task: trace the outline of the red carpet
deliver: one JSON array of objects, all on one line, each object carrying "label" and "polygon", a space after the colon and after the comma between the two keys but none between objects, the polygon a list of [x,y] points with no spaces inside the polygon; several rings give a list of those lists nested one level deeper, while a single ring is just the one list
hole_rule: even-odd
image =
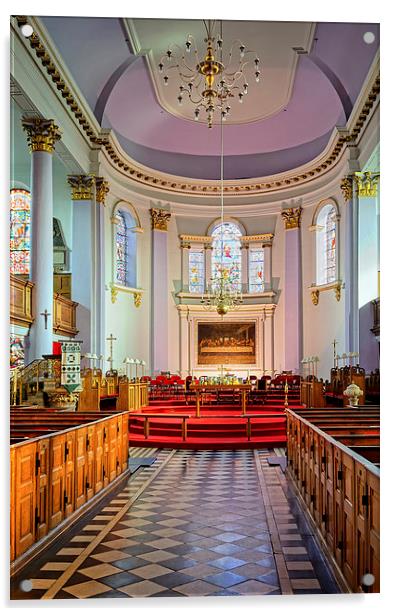
[{"label": "red carpet", "polygon": [[[242,418],[240,406],[210,404],[201,407],[201,418],[196,418],[195,404],[186,405],[185,400],[154,400],[139,413],[131,413],[129,421],[129,446],[142,446],[169,447],[185,449],[211,449],[250,448],[284,446],[286,442],[286,422],[283,403],[267,405],[259,404],[249,404],[247,408],[247,415]],[[145,436],[145,416],[149,417],[148,433],[148,437]],[[185,433],[183,438],[183,417],[185,417]],[[293,408],[299,408],[299,404],[292,404]],[[171,415],[180,415],[176,417]]]}]

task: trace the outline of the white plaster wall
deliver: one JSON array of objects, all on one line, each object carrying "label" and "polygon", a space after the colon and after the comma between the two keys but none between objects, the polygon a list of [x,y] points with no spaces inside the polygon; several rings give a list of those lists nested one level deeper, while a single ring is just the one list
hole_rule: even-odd
[{"label": "white plaster wall", "polygon": [[[334,290],[320,291],[318,306],[312,303],[309,287],[315,282],[314,237],[314,232],[309,231],[315,207],[304,208],[301,223],[302,250],[303,310],[303,356],[319,356],[318,371],[318,376],[326,379],[330,379],[330,370],[333,366],[333,351],[332,342],[335,338],[339,343],[336,349],[337,355],[344,352],[345,327],[344,306],[345,296],[344,289],[341,290],[341,299],[337,302]],[[336,199],[339,206],[341,218],[339,224],[339,240],[340,280],[344,281],[344,254],[345,232],[345,204],[341,193],[327,195]]]},{"label": "white plaster wall", "polygon": [[281,372],[284,368],[284,273],[285,251],[285,232],[283,220],[279,214],[276,219],[272,249],[272,273],[274,284],[274,290],[280,289],[278,303],[274,313],[274,368],[275,372]]},{"label": "white plaster wall", "polygon": [[179,345],[180,335],[179,330],[180,326],[179,319],[179,315],[176,306],[178,302],[175,299],[175,294],[181,290],[181,256],[180,241],[178,237],[178,230],[176,221],[176,217],[172,215],[168,225],[167,237],[168,241],[168,359],[170,373],[178,373],[180,369],[179,350]]},{"label": "white plaster wall", "polygon": [[71,190],[67,180],[68,171],[60,160],[54,155],[53,162],[53,216],[60,220],[67,247],[70,249],[72,248],[72,211]]},{"label": "white plaster wall", "polygon": [[[107,287],[105,294],[105,329],[106,339],[111,333],[118,339],[114,344],[114,367],[118,369],[124,368],[122,361],[126,356],[146,360],[146,374],[150,371],[150,255],[150,218],[147,210],[137,208],[141,223],[144,231],[138,238],[138,284],[143,290],[142,304],[139,308],[135,307],[133,295],[121,292],[117,296],[116,302],[112,304],[110,286],[112,279],[112,226],[111,219],[113,205],[121,198],[117,193],[117,187],[112,181],[111,192],[106,199],[105,218],[105,278],[103,282]],[[136,205],[136,201],[133,194],[127,195],[123,193],[121,197]],[[109,353],[109,343],[106,341],[106,358]]]}]

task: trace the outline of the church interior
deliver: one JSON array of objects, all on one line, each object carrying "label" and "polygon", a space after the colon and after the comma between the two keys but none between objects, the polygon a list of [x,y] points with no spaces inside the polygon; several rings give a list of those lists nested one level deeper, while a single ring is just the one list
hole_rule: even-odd
[{"label": "church interior", "polygon": [[234,596],[371,594],[380,592],[380,132],[379,23],[36,16],[12,15],[10,47],[11,162],[9,199],[10,237],[10,600],[172,598]]}]

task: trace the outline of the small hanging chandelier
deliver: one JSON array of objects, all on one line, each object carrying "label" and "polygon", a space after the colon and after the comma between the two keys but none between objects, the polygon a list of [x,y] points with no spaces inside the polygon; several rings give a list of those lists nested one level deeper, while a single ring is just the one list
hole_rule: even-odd
[{"label": "small hanging chandelier", "polygon": [[[235,99],[242,103],[249,90],[247,75],[252,69],[256,83],[260,81],[259,59],[255,51],[245,49],[245,45],[238,39],[231,44],[226,64],[223,60],[222,21],[217,37],[215,31],[217,22],[213,20],[204,20],[206,32],[206,54],[203,60],[200,60],[194,37],[190,34],[186,37],[185,50],[176,44],[171,45],[161,58],[158,67],[160,73],[164,73],[163,78],[165,87],[169,84],[169,77],[168,72],[176,71],[180,80],[179,93],[177,98],[178,104],[182,106],[185,96],[194,106],[194,120],[199,121],[201,110],[205,113],[208,127],[212,129],[215,112],[219,111],[224,121],[231,111],[231,99]],[[236,47],[238,50],[236,59]],[[254,55],[254,61],[250,60]]]},{"label": "small hanging chandelier", "polygon": [[220,266],[217,270],[215,275],[211,277],[209,287],[209,292],[201,297],[201,304],[209,310],[216,310],[218,314],[222,317],[227,314],[230,309],[236,310],[243,302],[240,282],[237,274],[225,266],[223,261],[224,257],[224,151],[223,128],[223,116],[221,113],[220,120],[221,150],[221,155],[220,159],[221,165],[220,181],[221,187],[221,223],[220,227],[221,231],[220,240],[221,259]]}]

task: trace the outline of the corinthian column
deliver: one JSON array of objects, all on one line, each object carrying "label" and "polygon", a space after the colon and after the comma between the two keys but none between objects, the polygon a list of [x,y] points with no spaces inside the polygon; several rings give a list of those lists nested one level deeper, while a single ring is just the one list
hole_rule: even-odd
[{"label": "corinthian column", "polygon": [[91,175],[70,175],[67,180],[71,188],[71,197],[73,205],[73,224],[71,261],[72,279],[72,299],[78,302],[76,317],[76,326],[79,331],[79,336],[83,342],[82,347],[82,353],[95,352],[94,345],[94,315],[93,306],[95,302],[95,290],[96,286],[95,275],[95,258],[96,258],[94,225],[95,215],[95,178]]},{"label": "corinthian column", "polygon": [[358,192],[353,190],[353,176],[346,176],[342,180],[340,185],[346,205],[345,240],[345,345],[345,352],[359,352],[359,319],[358,284],[359,280],[358,269],[358,252],[359,248],[358,243],[359,236],[358,205]]},{"label": "corinthian column", "polygon": [[152,341],[152,369],[154,373],[167,370],[169,366],[168,361],[168,260],[167,227],[168,221],[172,214],[164,209],[150,208],[152,232],[152,327],[151,331]]},{"label": "corinthian column", "polygon": [[281,214],[285,224],[285,268],[284,299],[285,311],[284,315],[285,362],[284,369],[299,373],[302,356],[302,327],[303,323],[302,314],[302,278],[300,220],[302,211],[301,207],[284,209]]},{"label": "corinthian column", "polygon": [[35,284],[33,299],[33,307],[34,321],[31,327],[29,337],[29,361],[40,358],[44,355],[52,353],[53,325],[53,196],[52,169],[52,155],[56,142],[61,136],[58,126],[54,124],[53,120],[46,120],[38,118],[30,118],[22,121],[22,126],[27,135],[27,139],[31,154],[31,191],[32,195],[31,216],[31,259],[30,278]]}]

